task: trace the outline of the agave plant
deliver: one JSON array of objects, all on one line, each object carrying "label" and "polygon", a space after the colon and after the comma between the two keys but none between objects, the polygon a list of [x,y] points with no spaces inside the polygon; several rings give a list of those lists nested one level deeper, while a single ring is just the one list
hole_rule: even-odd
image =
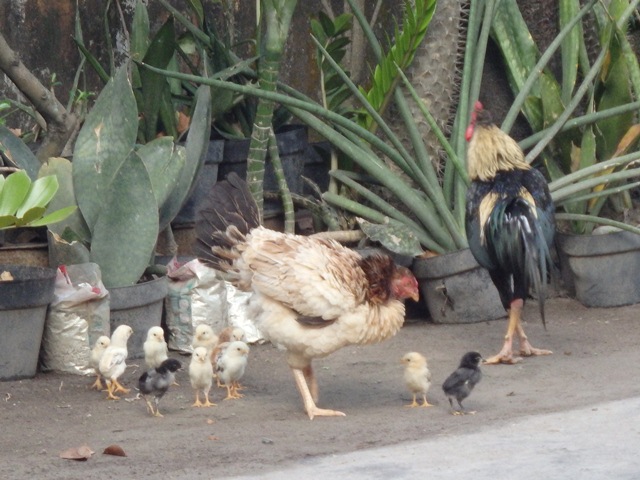
[{"label": "agave plant", "polygon": [[[286,105],[294,115],[309,125],[357,164],[363,173],[335,170],[330,174],[358,195],[358,200],[331,192],[324,192],[323,197],[327,202],[350,212],[377,226],[374,234],[391,250],[412,255],[420,254],[425,248],[438,254],[466,248],[467,244],[464,229],[465,194],[468,181],[465,164],[466,148],[464,133],[472,105],[478,97],[488,39],[495,19],[504,4],[493,0],[471,1],[458,106],[453,127],[448,136],[443,133],[400,69],[396,71],[407,90],[438,137],[447,156],[440,176],[417,129],[418,120],[409,113],[407,96],[398,88],[390,90],[411,141],[410,149],[406,147],[383,119],[376,108],[325,50],[325,58],[378,128],[377,136],[357,122],[337,114],[292,89],[283,86],[281,94],[200,77],[177,77],[270,99]],[[628,155],[576,171],[550,183],[550,188],[558,205],[604,194],[601,192],[588,192],[595,186],[620,179],[620,172],[607,172],[606,168],[631,162],[635,158]],[[379,63],[383,63],[382,48],[357,7],[350,1],[353,10],[375,52],[380,52]],[[573,125],[562,122],[536,136],[538,150],[543,148],[562,131]],[[575,122],[587,123],[615,115],[618,110],[606,108],[595,120],[593,115],[576,118]],[[553,47],[561,41],[578,21],[579,16],[568,22]],[[533,69],[524,83],[532,86],[538,79],[539,70]],[[633,169],[622,172],[624,178],[639,178],[640,171]],[[379,184],[388,196],[381,196],[371,184]],[[593,222],[610,223],[607,219],[592,217]],[[541,57],[543,62],[552,55],[550,50]],[[362,227],[366,232],[369,227],[365,222]],[[532,140],[524,139],[523,146]],[[613,192],[606,188],[604,195]],[[390,194],[394,202],[386,200]]]},{"label": "agave plant", "polygon": [[[640,102],[633,100],[640,95],[640,68],[626,36],[629,19],[636,9],[638,1],[616,0],[605,5],[591,0],[581,8],[578,0],[559,0],[558,6],[561,31],[545,53],[540,53],[514,0],[503,0],[492,23],[492,34],[503,54],[510,84],[516,98],[501,127],[508,132],[520,111],[536,134],[520,143],[524,147],[535,146],[526,157],[531,163],[539,155],[551,180],[550,186],[557,206],[562,210],[556,218],[569,221],[574,233],[589,233],[597,222],[629,229],[627,225],[598,217],[607,199],[618,196],[629,207],[628,190],[639,185],[640,170],[637,166],[640,154],[637,150],[640,128],[636,112],[640,106]],[[545,66],[558,48],[561,54],[561,74],[559,79]],[[587,43],[588,37],[596,37],[599,50],[590,52]],[[579,110],[585,111],[580,116],[575,113]],[[595,21],[585,23],[585,17]]]}]

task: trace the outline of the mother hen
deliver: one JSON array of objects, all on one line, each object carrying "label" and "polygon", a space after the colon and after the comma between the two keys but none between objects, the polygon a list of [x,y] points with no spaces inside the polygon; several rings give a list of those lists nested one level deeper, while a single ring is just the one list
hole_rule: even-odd
[{"label": "mother hen", "polygon": [[404,298],[418,300],[418,282],[407,268],[396,266],[390,257],[383,255],[364,257],[332,240],[276,232],[260,226],[258,211],[245,182],[232,172],[225,180],[216,184],[196,223],[197,249],[200,258],[215,268],[229,273],[231,279],[240,289],[253,292],[249,305],[250,313],[267,339],[287,353],[287,359],[310,420],[317,416],[344,416],[341,411],[317,408],[318,387],[311,363],[314,358],[324,357],[347,345],[376,343],[394,336],[403,324],[405,315]]}]

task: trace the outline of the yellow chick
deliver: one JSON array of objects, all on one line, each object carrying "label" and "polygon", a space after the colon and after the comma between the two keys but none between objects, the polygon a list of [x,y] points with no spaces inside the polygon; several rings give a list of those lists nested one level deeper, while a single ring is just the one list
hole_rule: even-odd
[{"label": "yellow chick", "polygon": [[192,347],[195,349],[199,347],[205,347],[210,354],[214,350],[218,343],[218,336],[214,332],[212,327],[205,324],[201,324],[196,327],[192,343]]},{"label": "yellow chick", "polygon": [[127,346],[127,342],[133,332],[132,328],[127,325],[119,325],[112,334],[109,346],[106,349],[99,362],[99,371],[105,379],[107,384],[108,399],[118,400],[120,398],[114,395],[115,392],[129,393],[130,390],[125,388],[118,382],[118,378],[123,374],[126,368],[126,360],[128,355]]},{"label": "yellow chick", "polygon": [[154,369],[159,367],[162,363],[162,362],[168,358],[168,347],[164,337],[164,330],[159,326],[153,326],[148,331],[146,340],[143,345],[145,362],[149,369]]},{"label": "yellow chick", "polygon": [[239,381],[244,374],[248,360],[249,348],[247,344],[241,341],[233,341],[226,347],[217,361],[216,370],[218,377],[227,388],[227,396],[224,400],[231,399],[236,399],[244,396],[238,392],[239,388]]},{"label": "yellow chick", "polygon": [[[192,387],[194,388],[196,398],[193,407],[204,407],[215,406],[216,404],[210,402],[209,398],[209,394],[213,381],[213,368],[210,359],[209,351],[204,347],[195,347],[189,367],[189,375]],[[200,391],[204,392],[205,402],[201,402],[199,395]]]},{"label": "yellow chick", "polygon": [[[413,396],[413,402],[406,407],[431,407],[426,398],[426,394],[431,384],[431,374],[428,368],[426,358],[418,352],[409,352],[402,357],[401,362],[405,364],[404,377],[405,382],[408,388],[411,392]],[[418,394],[422,395],[422,405],[415,400]]]},{"label": "yellow chick", "polygon": [[237,341],[241,341],[246,342],[246,337],[245,332],[242,328],[229,326],[225,328],[219,333],[218,338],[218,343],[230,342]]},{"label": "yellow chick", "polygon": [[96,375],[96,379],[90,388],[92,389],[101,390],[103,389],[102,378],[99,368],[99,364],[100,360],[106,349],[110,343],[110,338],[106,336],[100,336],[96,341],[90,355],[90,365],[94,370]]}]

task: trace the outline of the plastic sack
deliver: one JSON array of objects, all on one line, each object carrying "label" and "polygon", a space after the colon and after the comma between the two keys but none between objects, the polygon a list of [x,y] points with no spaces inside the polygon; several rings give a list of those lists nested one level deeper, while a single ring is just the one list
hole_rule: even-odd
[{"label": "plastic sack", "polygon": [[95,373],[90,364],[91,351],[97,339],[103,335],[110,336],[110,324],[109,295],[101,280],[101,270],[94,262],[74,265],[60,266],[57,271],[53,300],[48,310],[44,330],[41,351],[41,369],[84,375],[90,375]]},{"label": "plastic sack", "polygon": [[167,295],[165,299],[166,324],[169,331],[168,345],[169,349],[185,353],[192,353],[192,346],[193,334],[197,326],[201,324],[210,325],[216,333],[226,326],[226,320],[228,308],[227,299],[227,292],[225,282],[218,277],[215,270],[205,266],[196,259],[182,264],[174,257],[167,266],[169,283]]}]

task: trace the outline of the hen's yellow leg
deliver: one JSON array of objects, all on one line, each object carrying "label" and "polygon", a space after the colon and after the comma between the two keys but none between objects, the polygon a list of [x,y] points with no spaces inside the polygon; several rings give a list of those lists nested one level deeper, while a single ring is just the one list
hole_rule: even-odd
[{"label": "hen's yellow leg", "polygon": [[205,407],[216,406],[216,404],[209,401],[209,390],[205,390],[204,392],[205,396],[205,402],[200,406]]},{"label": "hen's yellow leg", "polygon": [[[302,398],[306,412],[311,420],[316,416],[346,416],[343,412],[332,410],[318,408],[315,403],[308,385],[307,384],[303,370],[292,368],[292,370],[296,384]],[[316,397],[317,395],[317,383],[316,385]]]},{"label": "hen's yellow leg", "polygon": [[195,401],[192,405],[192,407],[202,407],[203,405],[199,398],[199,390],[196,390],[196,397]]},{"label": "hen's yellow leg", "polygon": [[317,402],[319,397],[319,391],[317,381],[315,374],[311,365],[309,365],[302,370],[305,380],[312,398],[314,402]]},{"label": "hen's yellow leg", "polygon": [[423,395],[423,403],[419,406],[424,407],[430,407],[435,405],[431,404],[427,401],[426,395],[427,394]]}]

